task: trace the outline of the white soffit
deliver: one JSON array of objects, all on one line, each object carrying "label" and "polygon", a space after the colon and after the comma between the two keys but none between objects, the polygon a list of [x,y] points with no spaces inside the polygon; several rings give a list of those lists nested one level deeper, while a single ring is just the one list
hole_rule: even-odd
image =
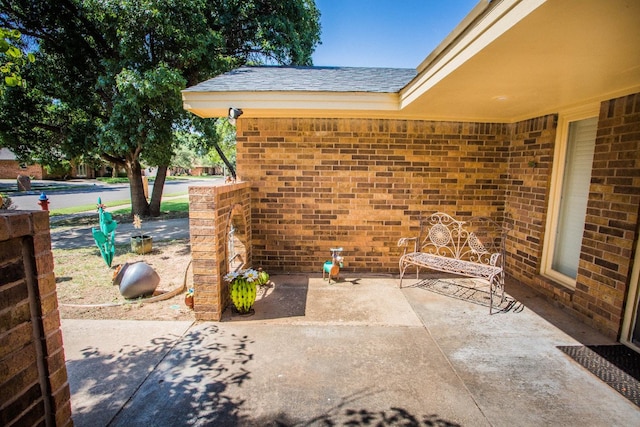
[{"label": "white soffit", "polygon": [[419,76],[401,92],[401,109],[408,115],[419,112],[427,117],[455,120],[511,122],[556,112],[591,102],[597,102],[640,91],[640,1],[634,0],[504,0],[492,6],[471,24],[452,44],[435,58],[422,64]]}]

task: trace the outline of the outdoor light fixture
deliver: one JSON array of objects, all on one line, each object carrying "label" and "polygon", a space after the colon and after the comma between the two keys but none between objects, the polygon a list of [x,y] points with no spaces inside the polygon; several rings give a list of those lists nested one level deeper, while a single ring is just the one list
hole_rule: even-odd
[{"label": "outdoor light fixture", "polygon": [[235,125],[236,123],[236,119],[240,117],[243,113],[242,109],[231,107],[229,110],[228,116],[228,120],[230,124]]}]

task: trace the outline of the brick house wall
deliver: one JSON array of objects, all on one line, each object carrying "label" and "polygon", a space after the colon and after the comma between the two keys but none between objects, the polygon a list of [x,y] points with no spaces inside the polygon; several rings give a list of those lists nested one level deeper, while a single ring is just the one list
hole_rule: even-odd
[{"label": "brick house wall", "polygon": [[570,295],[566,287],[555,284],[539,274],[541,269],[544,235],[549,201],[550,183],[558,119],[556,114],[523,121],[513,125],[510,148],[509,179],[507,188],[506,205],[507,216],[513,221],[514,228],[510,235],[507,247],[507,261],[509,275],[520,281],[532,285],[553,299],[560,300],[566,303],[570,302]]},{"label": "brick house wall", "polygon": [[[541,260],[549,192],[549,183],[555,135],[555,116],[548,116],[546,124],[540,118],[527,125],[527,121],[516,125],[516,129],[525,125],[526,132],[515,131],[511,147],[512,152],[510,169],[511,185],[507,199],[507,211],[513,219],[515,227],[508,251],[509,275],[536,289],[586,323],[613,337],[619,337],[624,312],[638,230],[640,202],[640,93],[603,102],[600,108],[598,128],[583,240],[575,291],[558,284],[540,274]],[[526,161],[528,155],[537,160],[536,168],[526,168]]]},{"label": "brick house wall", "polygon": [[228,238],[229,224],[233,221],[237,229],[236,237],[240,236],[245,245],[243,257],[247,267],[252,266],[251,243],[252,230],[248,226],[251,221],[251,211],[250,207],[251,189],[249,183],[239,183],[223,186],[189,187],[189,221],[194,293],[194,310],[196,320],[219,321],[230,299],[228,286],[222,279],[228,272]]},{"label": "brick house wall", "polygon": [[0,216],[0,367],[0,382],[1,386],[0,401],[0,425],[45,425],[72,426],[70,399],[57,299],[49,230],[49,218],[47,212],[5,211]]},{"label": "brick house wall", "polygon": [[399,237],[415,234],[420,213],[442,210],[461,217],[480,215],[501,216],[504,212],[509,152],[509,126],[500,124],[464,123],[370,119],[241,119],[238,125],[238,179],[253,183],[252,208],[253,256],[269,271],[321,272],[322,263],[330,258],[330,247],[343,247],[346,271],[397,273],[399,250],[396,243]]},{"label": "brick house wall", "polygon": [[22,168],[16,160],[4,160],[0,159],[0,179],[16,179],[18,175],[22,175],[32,177],[39,180],[46,178],[46,174],[42,166],[38,165],[29,165]]},{"label": "brick house wall", "polygon": [[251,183],[251,221],[253,258],[269,271],[319,273],[331,247],[343,246],[347,271],[397,274],[399,250],[396,246],[398,237],[416,234],[418,214],[441,210],[462,218],[477,215],[488,215],[512,221],[514,228],[507,243],[508,273],[514,278],[536,289],[589,324],[612,336],[619,334],[637,229],[640,200],[640,94],[602,103],[585,233],[576,290],[571,290],[540,275],[541,263],[558,116],[550,115],[508,124],[466,123],[373,119],[286,119],[244,118],[238,121],[238,179]]},{"label": "brick house wall", "polygon": [[599,328],[613,332],[618,331],[622,321],[638,230],[640,201],[640,94],[634,94],[605,102],[601,104],[584,234],[576,289],[571,306],[584,318],[588,319]]}]

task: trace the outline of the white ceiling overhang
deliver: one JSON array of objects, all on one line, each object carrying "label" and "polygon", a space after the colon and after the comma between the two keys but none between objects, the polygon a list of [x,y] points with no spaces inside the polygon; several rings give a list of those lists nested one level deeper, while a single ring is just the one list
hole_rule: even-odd
[{"label": "white ceiling overhang", "polygon": [[202,117],[224,117],[230,106],[242,108],[246,117],[381,117],[438,120],[511,122],[555,112],[640,91],[640,1],[630,0],[483,0],[417,69],[418,75],[398,93],[330,92],[291,91],[287,92],[254,91],[240,92],[183,92],[184,108]]}]

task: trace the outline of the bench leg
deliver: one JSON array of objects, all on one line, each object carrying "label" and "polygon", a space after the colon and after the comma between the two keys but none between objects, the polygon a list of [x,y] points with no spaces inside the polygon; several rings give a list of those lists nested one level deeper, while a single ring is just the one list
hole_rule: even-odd
[{"label": "bench leg", "polygon": [[[399,277],[400,281],[399,284],[399,288],[402,288],[402,281],[405,274],[407,268],[409,268],[411,264],[405,264],[402,258],[399,262]],[[419,279],[419,266],[416,265],[416,279]]]},{"label": "bench leg", "polygon": [[494,298],[494,294],[497,298],[499,295],[499,300],[500,300],[498,304],[502,304],[504,301],[504,273],[503,271],[495,276],[491,277],[489,281],[490,283],[490,315],[493,314]]}]

